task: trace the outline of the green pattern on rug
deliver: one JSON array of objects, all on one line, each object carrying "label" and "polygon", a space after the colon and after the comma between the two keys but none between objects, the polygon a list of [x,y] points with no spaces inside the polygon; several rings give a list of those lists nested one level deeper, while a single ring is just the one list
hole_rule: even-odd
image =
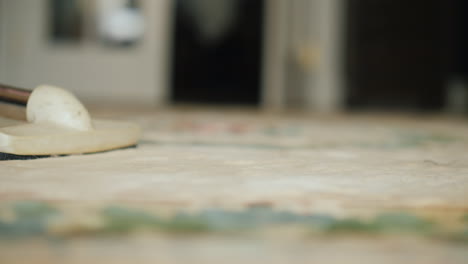
[{"label": "green pattern on rug", "polygon": [[272,232],[288,227],[294,227],[299,229],[308,236],[352,235],[370,235],[374,236],[395,235],[409,235],[426,238],[463,243],[468,243],[468,213],[456,220],[456,224],[447,224],[406,212],[385,212],[378,214],[373,218],[365,219],[354,217],[340,218],[325,214],[300,214],[263,207],[254,207],[237,211],[220,209],[208,209],[197,212],[180,212],[170,215],[158,215],[144,210],[115,206],[108,206],[95,211],[89,211],[78,217],[74,214],[67,213],[42,202],[24,201],[2,207],[0,221],[0,239],[27,238],[38,236],[61,238],[72,238],[76,236],[91,236],[124,235],[130,234],[136,231],[155,232],[162,232],[170,234],[222,234],[255,234],[262,230]]}]

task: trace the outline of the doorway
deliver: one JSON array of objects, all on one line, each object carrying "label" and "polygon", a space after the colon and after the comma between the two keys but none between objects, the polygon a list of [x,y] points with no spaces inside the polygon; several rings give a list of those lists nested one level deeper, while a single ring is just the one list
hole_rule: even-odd
[{"label": "doorway", "polygon": [[449,74],[450,42],[451,38],[450,13],[450,1],[428,0],[348,0],[347,26],[347,60],[346,71],[348,79],[347,104],[349,108],[354,109],[371,108],[417,110],[441,110],[444,106],[446,92],[445,85]]},{"label": "doorway", "polygon": [[259,105],[261,93],[262,51],[264,0],[176,0],[174,9],[175,15],[174,21],[171,77],[170,92],[170,98],[173,103],[231,104],[238,105]]}]

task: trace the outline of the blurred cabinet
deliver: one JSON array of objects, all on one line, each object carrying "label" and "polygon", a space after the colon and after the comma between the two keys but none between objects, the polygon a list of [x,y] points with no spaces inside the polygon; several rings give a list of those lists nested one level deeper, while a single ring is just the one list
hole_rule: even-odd
[{"label": "blurred cabinet", "polygon": [[[95,36],[99,32],[78,30],[75,24],[81,21],[85,23],[97,23],[97,14],[92,11],[85,16],[76,15],[70,10],[71,15],[61,16],[56,24],[61,25],[69,19],[75,19],[70,27],[51,28],[51,18],[53,14],[50,8],[52,3],[63,5],[78,1],[18,0],[0,0],[0,82],[23,87],[32,88],[44,83],[57,85],[71,90],[86,102],[95,103],[108,103],[148,105],[162,104],[165,98],[167,78],[168,29],[171,0],[139,0],[145,23],[145,32],[142,39],[134,45],[125,47],[125,41],[122,41],[123,47],[108,45]],[[91,5],[107,5],[123,1],[103,0],[97,1],[82,0],[81,2]],[[49,38],[53,28],[54,39]],[[112,33],[122,36],[122,31]],[[123,20],[128,19],[124,14]],[[120,23],[122,19],[114,22]],[[71,37],[67,37],[68,31]]]}]

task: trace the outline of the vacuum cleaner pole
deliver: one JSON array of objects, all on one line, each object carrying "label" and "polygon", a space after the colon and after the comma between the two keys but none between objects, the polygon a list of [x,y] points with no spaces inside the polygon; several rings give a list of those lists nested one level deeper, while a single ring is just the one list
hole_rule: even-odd
[{"label": "vacuum cleaner pole", "polygon": [[28,90],[15,87],[6,85],[0,83],[0,102],[14,104],[24,106],[26,106],[30,95],[31,93],[32,92]]}]

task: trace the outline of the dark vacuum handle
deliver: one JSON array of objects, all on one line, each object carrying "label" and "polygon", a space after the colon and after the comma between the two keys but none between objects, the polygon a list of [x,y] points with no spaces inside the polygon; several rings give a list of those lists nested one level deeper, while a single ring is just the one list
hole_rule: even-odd
[{"label": "dark vacuum handle", "polygon": [[14,104],[24,106],[27,104],[31,91],[24,89],[10,86],[6,85],[0,83],[0,102],[2,102]]}]

